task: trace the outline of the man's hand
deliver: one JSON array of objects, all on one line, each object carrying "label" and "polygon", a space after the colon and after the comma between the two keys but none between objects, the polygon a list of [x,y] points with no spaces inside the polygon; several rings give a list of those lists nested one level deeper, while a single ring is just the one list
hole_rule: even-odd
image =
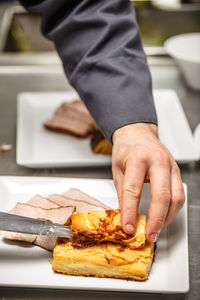
[{"label": "man's hand", "polygon": [[161,143],[158,138],[158,131],[156,125],[144,123],[137,123],[124,126],[116,130],[113,135],[112,169],[114,182],[116,187],[120,206],[122,214],[122,227],[125,232],[129,234],[133,233],[136,223],[136,219],[138,211],[138,207],[144,182],[150,182],[151,196],[151,202],[149,208],[149,215],[146,230],[146,236],[149,241],[156,242],[162,228],[172,222],[183,205],[185,200],[184,192],[179,168],[169,152]]}]

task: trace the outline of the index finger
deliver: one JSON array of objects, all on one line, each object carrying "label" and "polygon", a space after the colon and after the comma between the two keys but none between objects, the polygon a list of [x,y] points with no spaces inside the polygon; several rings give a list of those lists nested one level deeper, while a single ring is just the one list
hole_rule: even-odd
[{"label": "index finger", "polygon": [[147,170],[147,165],[146,161],[138,160],[136,157],[128,161],[127,160],[123,181],[122,191],[121,210],[121,215],[122,229],[128,234],[133,233],[136,226],[138,207]]}]

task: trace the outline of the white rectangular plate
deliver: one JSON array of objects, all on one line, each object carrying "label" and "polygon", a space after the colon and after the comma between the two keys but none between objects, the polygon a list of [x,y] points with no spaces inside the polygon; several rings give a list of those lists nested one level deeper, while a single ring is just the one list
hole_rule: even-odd
[{"label": "white rectangular plate", "polygon": [[[40,167],[67,167],[90,166],[103,166],[111,164],[111,157],[107,155],[95,154],[92,152],[89,138],[82,139],[65,134],[49,131],[43,127],[43,122],[52,117],[55,110],[61,103],[74,101],[78,96],[75,92],[57,92],[41,93],[23,93],[18,95],[18,108],[17,131],[17,164],[33,168]],[[179,100],[175,92],[171,90],[154,90],[155,104],[158,116],[159,126],[159,133],[161,141],[165,144],[177,161],[186,161],[197,160],[199,157],[195,148],[193,136]]]},{"label": "white rectangular plate", "polygon": [[[112,291],[116,291],[162,293],[181,293],[189,291],[188,251],[187,212],[187,203],[181,211],[173,223],[163,231],[157,243],[155,258],[148,281],[140,282],[128,280],[74,276],[65,276],[61,274],[54,273],[48,260],[52,255],[52,253],[38,247],[23,243],[5,240],[0,237],[0,285],[5,286],[26,287],[72,289]],[[107,204],[114,208],[117,208],[117,198],[114,186],[112,180],[86,179],[74,179],[39,177],[0,177],[0,190],[1,194],[0,205],[0,211],[8,211],[18,202],[27,202],[30,198],[36,194],[46,196],[52,193],[62,193],[71,187],[76,187]],[[150,197],[148,183],[144,188],[139,212],[147,214],[147,210]],[[187,192],[186,185],[184,185],[186,196]]]}]

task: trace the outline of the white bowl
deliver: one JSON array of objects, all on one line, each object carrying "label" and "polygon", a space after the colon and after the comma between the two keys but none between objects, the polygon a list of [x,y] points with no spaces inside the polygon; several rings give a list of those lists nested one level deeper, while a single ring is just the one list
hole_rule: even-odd
[{"label": "white bowl", "polygon": [[194,89],[200,90],[200,33],[190,33],[188,34],[184,34],[172,37],[167,40],[164,45],[166,52],[176,60],[182,72],[184,77],[189,86]]}]

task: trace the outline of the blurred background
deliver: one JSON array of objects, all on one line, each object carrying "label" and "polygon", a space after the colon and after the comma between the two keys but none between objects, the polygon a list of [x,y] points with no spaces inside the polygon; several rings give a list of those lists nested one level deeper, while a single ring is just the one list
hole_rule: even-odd
[{"label": "blurred background", "polygon": [[[134,0],[131,2],[135,9],[144,47],[150,47],[148,51],[154,51],[154,54],[161,54],[163,50],[162,46],[165,40],[172,36],[183,33],[200,31],[200,0],[154,0],[150,1]],[[27,13],[21,6],[18,1],[6,1],[0,0],[0,52],[35,52],[54,51],[54,47],[52,43],[44,38],[41,33],[40,30],[41,19],[39,15]]]}]

